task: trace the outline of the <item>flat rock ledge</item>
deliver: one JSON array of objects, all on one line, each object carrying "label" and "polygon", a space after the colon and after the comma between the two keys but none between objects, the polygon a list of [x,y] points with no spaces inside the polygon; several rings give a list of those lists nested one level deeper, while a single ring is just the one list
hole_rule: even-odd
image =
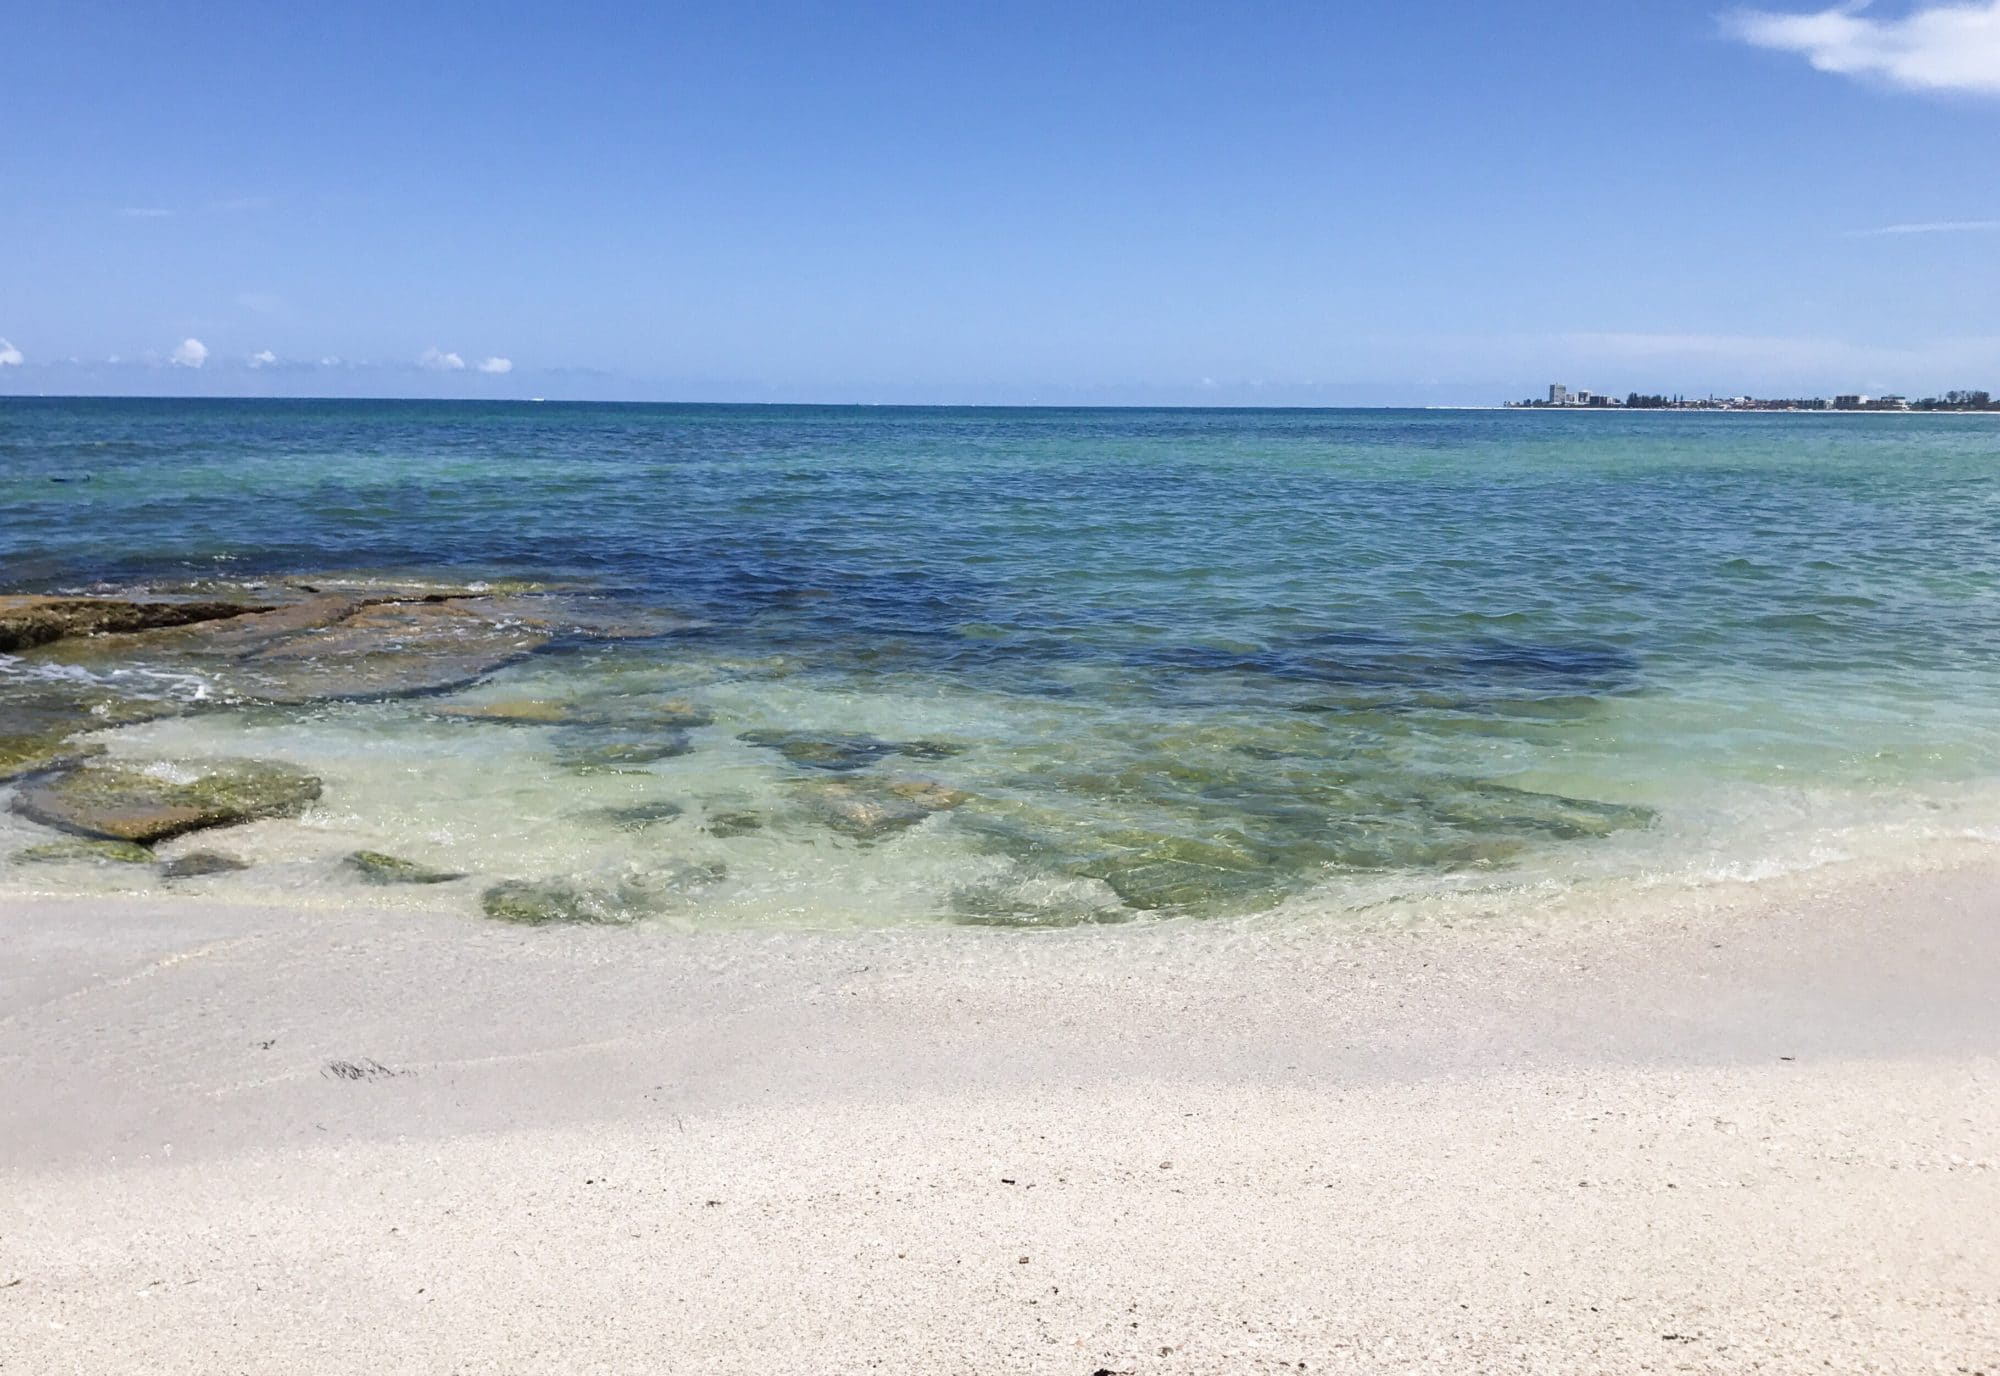
[{"label": "flat rock ledge", "polygon": [[0,597],[0,652],[13,652],[77,636],[123,633],[182,626],[273,610],[270,605],[219,601],[148,601],[113,598],[20,595]]},{"label": "flat rock ledge", "polygon": [[87,838],[149,844],[193,831],[273,817],[296,815],[321,794],[321,780],[285,764],[257,760],[221,759],[190,765],[175,763],[93,762],[54,776],[36,779],[18,790],[11,810],[34,822]]}]

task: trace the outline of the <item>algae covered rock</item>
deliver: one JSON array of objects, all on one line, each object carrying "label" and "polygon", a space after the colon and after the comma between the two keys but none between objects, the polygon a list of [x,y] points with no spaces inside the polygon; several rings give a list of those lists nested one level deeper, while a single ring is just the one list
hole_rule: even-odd
[{"label": "algae covered rock", "polygon": [[494,884],[482,893],[481,906],[487,917],[520,925],[628,925],[645,917],[687,907],[704,891],[728,878],[727,867],[721,863],[681,860],[650,868],[632,870],[615,879],[560,877],[537,880],[509,880]]},{"label": "algae covered rock", "polygon": [[344,856],[342,864],[348,871],[368,883],[379,885],[413,884],[424,885],[450,882],[467,877],[465,873],[440,870],[384,853],[370,850],[359,850]]},{"label": "algae covered rock", "polygon": [[95,684],[18,683],[0,682],[0,781],[73,765],[103,750],[99,744],[76,741],[77,735],[176,714],[181,710],[178,704],[164,699],[123,697]]},{"label": "algae covered rock", "polygon": [[25,596],[0,596],[0,652],[13,652],[71,637],[132,632],[204,622],[268,610],[268,606],[216,601],[151,601],[106,597]]},{"label": "algae covered rock", "polygon": [[484,615],[477,600],[426,600],[365,605],[328,625],[298,633],[256,650],[240,662],[247,695],[278,702],[402,697],[440,692],[470,684],[550,643],[547,632]]},{"label": "algae covered rock", "polygon": [[233,856],[210,850],[193,851],[166,863],[161,868],[162,877],[168,879],[185,879],[241,871],[249,868],[247,863]]},{"label": "algae covered rock", "polygon": [[687,735],[679,731],[649,732],[603,732],[591,730],[579,730],[573,733],[565,733],[558,743],[557,763],[578,773],[614,773],[635,771],[644,765],[690,753],[695,748]]},{"label": "algae covered rock", "polygon": [[538,699],[507,699],[481,703],[449,703],[432,706],[428,709],[432,715],[458,720],[515,725],[556,725],[572,723],[579,719],[575,707],[568,703]]},{"label": "algae covered rock", "polygon": [[710,834],[719,838],[726,838],[758,832],[764,828],[766,822],[758,813],[744,810],[721,811],[711,815],[704,829]]},{"label": "algae covered rock", "polygon": [[637,730],[652,728],[670,730],[711,725],[713,716],[685,699],[637,699],[573,700],[534,698],[509,698],[480,702],[449,702],[429,707],[430,714],[448,719],[501,724],[622,728]]},{"label": "algae covered rock", "polygon": [[57,841],[36,844],[15,852],[12,858],[17,863],[73,863],[150,865],[156,857],[145,847],[131,842],[107,840],[93,840],[73,837]]},{"label": "algae covered rock", "polygon": [[848,780],[816,782],[800,788],[799,793],[809,812],[833,830],[858,840],[871,841],[914,826],[936,813],[959,807],[969,798],[967,794],[931,781],[918,779]]},{"label": "algae covered rock", "polygon": [[34,821],[83,836],[148,843],[193,831],[271,817],[296,815],[321,794],[320,779],[286,764],[256,760],[217,759],[193,763],[92,762],[51,777],[36,779],[20,789],[12,804],[14,811]]},{"label": "algae covered rock", "polygon": [[529,926],[564,924],[603,925],[625,925],[634,922],[649,908],[648,895],[629,892],[622,886],[601,887],[564,879],[534,881],[508,880],[492,885],[481,896],[481,906],[486,915],[494,920]]},{"label": "algae covered rock", "polygon": [[737,738],[747,743],[777,751],[790,763],[800,767],[833,772],[856,772],[894,755],[926,760],[942,759],[957,753],[956,746],[936,741],[891,741],[864,734],[831,734],[761,729],[743,733]]},{"label": "algae covered rock", "polygon": [[639,831],[655,825],[674,821],[683,815],[684,810],[681,805],[670,801],[661,800],[634,804],[608,806],[592,810],[584,815],[592,820],[602,822],[624,831]]}]

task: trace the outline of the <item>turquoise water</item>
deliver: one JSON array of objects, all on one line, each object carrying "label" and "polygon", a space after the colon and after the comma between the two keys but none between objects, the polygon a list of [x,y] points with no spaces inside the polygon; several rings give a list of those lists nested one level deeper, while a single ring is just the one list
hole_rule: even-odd
[{"label": "turquoise water", "polygon": [[[309,764],[329,785],[313,814],[228,834],[253,869],[205,882],[343,893],[333,856],[367,843],[494,879],[568,876],[685,921],[1062,923],[1348,905],[1455,888],[1761,872],[1916,834],[1983,834],[2000,760],[2000,428],[1989,417],[1440,412],[1039,410],[294,402],[0,400],[0,586],[10,591],[151,586],[340,570],[571,582],[687,621],[673,634],[541,653],[458,697],[692,702],[705,718],[680,753],[612,773],[575,770],[576,731],[443,720],[420,699],[282,708],[185,692],[204,710],[103,734],[115,754],[261,754]],[[881,836],[847,835],[807,803],[827,779],[952,789],[956,805]],[[679,815],[638,829],[607,824],[604,808],[672,803]],[[775,749],[781,733],[846,746],[837,759]]]}]

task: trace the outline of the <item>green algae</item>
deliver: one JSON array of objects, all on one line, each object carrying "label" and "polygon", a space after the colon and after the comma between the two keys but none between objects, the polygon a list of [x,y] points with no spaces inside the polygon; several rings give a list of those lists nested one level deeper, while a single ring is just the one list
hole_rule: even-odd
[{"label": "green algae", "polygon": [[15,852],[12,857],[15,863],[31,864],[48,863],[78,863],[151,865],[156,857],[148,848],[131,842],[70,838],[62,840],[36,844]]},{"label": "green algae", "polygon": [[148,843],[193,831],[271,817],[295,815],[320,796],[321,780],[292,766],[257,760],[211,759],[196,764],[115,762],[91,762],[59,774],[34,779],[20,789],[13,800],[12,810],[34,821],[83,836]]},{"label": "green algae", "polygon": [[425,885],[447,883],[467,877],[466,873],[436,869],[416,862],[373,850],[357,850],[343,857],[343,868],[368,883],[386,886],[404,884]]}]

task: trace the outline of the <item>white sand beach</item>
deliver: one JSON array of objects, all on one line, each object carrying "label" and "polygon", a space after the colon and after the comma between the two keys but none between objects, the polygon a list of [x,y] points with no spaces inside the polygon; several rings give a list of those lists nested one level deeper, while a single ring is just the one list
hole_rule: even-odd
[{"label": "white sand beach", "polygon": [[1887,876],[1828,869],[1784,882],[1450,926],[1190,925],[1040,933],[946,930],[833,935],[510,929],[438,913],[256,910],[182,900],[8,899],[0,909],[0,1372],[19,1373],[1279,1372],[1992,1372],[2000,1362],[2000,862],[1971,843],[1942,861]]}]

